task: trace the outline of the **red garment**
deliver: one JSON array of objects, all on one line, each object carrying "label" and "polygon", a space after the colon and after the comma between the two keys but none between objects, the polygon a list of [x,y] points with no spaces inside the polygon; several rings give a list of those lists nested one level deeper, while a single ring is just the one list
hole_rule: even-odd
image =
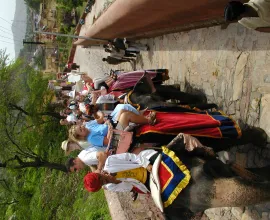
[{"label": "red garment", "polygon": [[99,174],[95,173],[88,173],[84,178],[84,186],[87,191],[92,192],[96,192],[100,190],[102,186],[100,181],[99,178]]},{"label": "red garment", "polygon": [[[216,138],[230,137],[231,138],[239,138],[241,135],[241,130],[237,124],[229,117],[218,112],[209,113],[207,112],[196,113],[186,112],[156,112],[156,117],[157,123],[153,126],[147,125],[143,125],[138,128],[136,132],[136,136],[140,136],[149,133],[154,133],[172,135],[176,135],[180,133],[184,133],[189,134],[195,136],[200,136]],[[145,115],[149,114],[149,111],[145,111]]]},{"label": "red garment", "polygon": [[134,186],[133,185],[132,191],[136,192],[140,194],[147,194],[143,192],[138,188]]}]

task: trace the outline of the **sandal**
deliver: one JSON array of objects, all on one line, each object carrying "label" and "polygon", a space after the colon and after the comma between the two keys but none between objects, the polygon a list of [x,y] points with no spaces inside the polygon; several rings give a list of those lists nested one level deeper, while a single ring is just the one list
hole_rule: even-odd
[{"label": "sandal", "polygon": [[154,125],[156,124],[156,112],[150,112],[148,116],[148,121],[149,125],[153,126]]}]

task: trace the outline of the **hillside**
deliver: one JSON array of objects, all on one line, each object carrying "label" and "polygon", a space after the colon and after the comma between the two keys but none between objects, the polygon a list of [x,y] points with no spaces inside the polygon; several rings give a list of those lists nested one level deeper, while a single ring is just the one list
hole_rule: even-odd
[{"label": "hillside", "polygon": [[[25,37],[26,28],[27,24],[23,21],[27,21],[27,8],[25,4],[24,0],[16,0],[16,6],[15,13],[12,25],[12,30],[13,34],[16,38],[17,39],[24,39]],[[21,48],[22,50],[22,44],[16,44],[14,45],[15,53],[15,58],[17,58]]]}]

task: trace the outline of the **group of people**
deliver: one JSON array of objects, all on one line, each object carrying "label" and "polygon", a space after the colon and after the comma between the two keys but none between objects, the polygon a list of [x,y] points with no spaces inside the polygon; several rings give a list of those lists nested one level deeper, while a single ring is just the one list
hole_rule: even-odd
[{"label": "group of people", "polygon": [[[96,192],[102,188],[117,192],[132,192],[132,199],[135,200],[140,193],[145,194],[151,193],[157,206],[162,210],[167,219],[189,219],[198,212],[213,207],[244,204],[244,201],[235,200],[230,204],[226,203],[225,196],[236,193],[242,198],[249,188],[243,183],[223,185],[226,193],[214,192],[214,197],[210,194],[212,187],[220,188],[223,182],[238,181],[238,178],[247,178],[241,174],[252,172],[227,163],[226,155],[218,153],[221,143],[226,143],[230,140],[241,138],[242,134],[240,129],[236,122],[229,117],[217,111],[205,111],[195,110],[187,106],[171,105],[152,108],[138,109],[138,103],[130,103],[129,94],[142,87],[141,93],[155,99],[158,95],[155,87],[160,85],[169,78],[167,69],[153,69],[129,72],[114,71],[101,78],[92,79],[85,74],[81,74],[83,85],[82,90],[72,90],[63,98],[64,108],[60,113],[64,118],[60,120],[60,124],[69,126],[68,139],[62,142],[61,147],[67,156],[76,149],[81,151],[75,158],[71,157],[67,160],[66,165],[68,172],[78,172],[89,166],[92,172],[88,173],[84,179],[84,187],[91,192]],[[117,151],[111,151],[111,145],[116,131],[120,131],[127,135],[117,139],[130,137],[130,141],[125,142],[127,153],[113,154]],[[264,201],[270,197],[262,196],[270,185],[261,186],[261,191],[256,192],[262,197],[260,201]],[[197,193],[205,195],[205,199],[200,199]],[[152,86],[148,87],[143,87],[144,82]],[[76,82],[68,85],[76,88]],[[248,205],[257,202],[248,200]],[[257,185],[252,185],[252,187],[257,189]],[[62,80],[62,84],[67,83]]]},{"label": "group of people", "polygon": [[101,60],[109,64],[116,65],[125,62],[134,62],[137,56],[140,52],[141,51],[145,51],[149,50],[149,46],[138,43],[132,42],[125,39],[117,38],[116,37],[113,41],[109,41],[108,44],[103,45],[105,52],[109,53],[109,56],[106,57]]},{"label": "group of people", "polygon": [[[63,117],[59,124],[69,126],[68,139],[62,142],[61,147],[67,155],[76,150],[80,151],[76,158],[70,157],[66,162],[67,172],[79,172],[87,167],[91,167],[91,172],[86,174],[83,181],[85,189],[90,192],[96,192],[103,188],[115,192],[131,192],[133,201],[137,198],[138,194],[151,194],[157,207],[163,212],[166,219],[190,219],[209,208],[227,206],[242,206],[256,204],[270,200],[269,167],[247,169],[232,162],[224,149],[230,147],[232,143],[241,144],[247,141],[255,141],[260,135],[252,136],[242,131],[236,122],[228,116],[218,111],[202,110],[196,108],[198,103],[196,98],[195,106],[165,104],[159,98],[158,86],[169,79],[168,69],[152,69],[127,72],[121,70],[113,71],[103,77],[92,79],[84,73],[71,73],[57,81],[49,81],[49,88],[61,93],[60,97],[63,101],[64,107],[60,113]],[[225,9],[224,15],[227,21],[239,20],[240,24],[249,28],[261,31],[267,31],[270,26],[270,2],[266,0],[252,0],[244,4],[238,1],[229,2]],[[110,55],[102,59],[110,64],[119,64],[123,62],[132,62],[142,50],[149,50],[148,46],[117,38],[103,46]],[[124,150],[112,151],[111,144],[115,140],[124,142]],[[180,103],[189,103],[190,94],[181,94]],[[73,82],[68,82],[68,75],[79,75],[80,80]],[[131,99],[131,94],[142,97],[136,104]],[[115,138],[116,131],[120,131],[121,137]],[[153,100],[158,104],[154,107],[150,105]],[[120,144],[117,142],[116,147],[121,148]],[[140,106],[146,107],[140,110]]]}]

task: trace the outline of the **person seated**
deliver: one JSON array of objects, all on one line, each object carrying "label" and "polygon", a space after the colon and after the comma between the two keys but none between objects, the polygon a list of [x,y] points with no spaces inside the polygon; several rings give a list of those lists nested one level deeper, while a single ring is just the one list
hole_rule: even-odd
[{"label": "person seated", "polygon": [[71,122],[66,119],[60,119],[59,123],[60,121],[60,125],[71,126],[71,125],[75,125],[76,123],[75,122]]},{"label": "person seated", "polygon": [[[69,153],[73,150],[78,149],[83,149],[81,153],[75,158],[71,158],[66,161],[66,165],[68,172],[73,172],[72,165],[73,167],[74,163],[69,161],[74,161],[74,159],[78,160],[80,164],[83,163],[82,167],[95,165],[100,164],[100,172],[103,168],[106,160],[109,155],[105,147],[97,147],[90,144],[89,142],[83,141],[77,142],[69,139],[62,142],[62,149]],[[211,157],[215,157],[216,155],[214,151],[213,152],[211,148],[203,146],[198,139],[188,134],[181,133],[177,136],[182,138],[185,145],[185,150],[189,152],[195,151],[202,152],[206,152]],[[150,147],[146,144],[142,144],[141,146],[133,150],[132,153],[122,154],[127,156],[127,158],[131,157],[131,161],[132,160],[137,157],[142,161],[146,161],[142,158],[146,157],[147,161],[153,155],[155,151]],[[224,153],[222,154],[217,153],[218,156],[224,157]],[[101,154],[96,152],[105,152]],[[225,163],[227,160],[221,160]],[[136,164],[140,161],[136,160]],[[138,156],[133,156],[134,153]],[[77,169],[78,172],[81,171]],[[112,160],[112,157],[109,158]],[[80,155],[84,155],[83,157]]]},{"label": "person seated", "polygon": [[232,163],[226,164],[220,160],[218,155],[210,148],[199,147],[190,151],[186,149],[186,144],[183,138],[183,134],[180,134],[166,146],[162,147],[162,153],[152,150],[147,150],[143,151],[138,155],[127,153],[112,155],[107,158],[102,172],[92,173],[88,173],[84,178],[84,186],[87,191],[92,192],[97,192],[102,188],[114,192],[128,192],[133,191],[143,194],[147,194],[151,193],[156,205],[165,215],[167,219],[192,219],[196,213],[201,212],[209,208],[256,204],[269,200],[269,184],[259,176],[238,165]]},{"label": "person seated", "polygon": [[92,165],[94,168],[96,165],[97,169],[94,171],[97,172],[101,172],[104,166],[104,164],[107,158],[107,154],[104,149],[105,148],[97,148],[89,147],[91,148],[87,148],[81,151],[76,158],[70,157],[66,162],[66,168],[68,172],[79,172],[88,166],[92,169]]},{"label": "person seated", "polygon": [[62,150],[64,150],[66,156],[70,154],[73,151],[78,150],[82,151],[83,150],[87,150],[92,152],[104,151],[105,153],[106,149],[107,148],[104,148],[96,147],[88,142],[84,141],[80,141],[78,142],[68,139],[64,141],[63,141],[61,145]]},{"label": "person seated", "polygon": [[[103,124],[99,124],[96,119],[92,121],[88,122],[87,122],[83,125],[75,125],[71,127],[69,131],[69,135],[70,139],[77,141],[81,141],[85,140],[94,145],[100,147],[106,147],[108,144],[113,131],[113,127],[109,121],[107,121]],[[142,115],[138,115],[132,112],[128,111],[122,113],[121,114],[118,119],[118,122],[116,126],[116,129],[120,130],[124,130],[128,127],[130,123],[141,124],[149,124],[153,125],[156,122],[155,117],[155,113],[153,112],[149,117],[145,117]]]},{"label": "person seated", "polygon": [[118,98],[113,94],[105,94],[107,95],[102,95],[96,100],[96,104],[112,103],[123,103],[123,100],[122,100]]},{"label": "person seated", "polygon": [[249,2],[245,3],[243,3],[239,1],[233,1],[229,2],[225,8],[224,12],[224,16],[226,21],[233,21],[238,20],[238,24],[239,23],[245,27],[251,29],[262,32],[270,32],[270,1],[268,0],[250,0]]},{"label": "person seated", "polygon": [[129,104],[117,104],[115,107],[115,103],[113,103],[110,105],[107,103],[106,105],[98,104],[94,105],[90,105],[88,111],[88,115],[93,115],[93,116],[98,122],[99,123],[104,123],[104,122],[106,118],[110,118],[113,122],[115,124],[116,124],[120,116],[120,114],[124,112],[124,111],[128,112],[128,111],[132,112],[137,115],[143,114],[144,113],[144,109],[143,111],[139,111]]},{"label": "person seated", "polygon": [[64,150],[65,154],[65,155],[69,155],[72,151],[78,150],[82,150],[83,149],[78,142],[77,142],[70,140],[66,140],[64,141],[63,141],[61,145],[61,149]]}]

